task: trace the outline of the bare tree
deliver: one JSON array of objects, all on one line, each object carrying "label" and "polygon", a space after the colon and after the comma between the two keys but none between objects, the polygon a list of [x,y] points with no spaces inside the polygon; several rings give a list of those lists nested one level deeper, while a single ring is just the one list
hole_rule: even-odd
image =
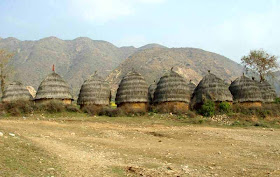
[{"label": "bare tree", "polygon": [[248,56],[244,56],[241,60],[243,65],[245,65],[245,67],[259,74],[260,80],[260,81],[264,81],[266,76],[279,68],[279,66],[277,62],[277,56],[271,55],[266,52],[262,49],[258,50],[252,50]]},{"label": "bare tree", "polygon": [[9,70],[8,67],[8,63],[10,59],[14,56],[14,54],[7,51],[3,49],[0,49],[0,77],[1,87],[1,91],[2,95],[3,95],[5,87],[6,79],[8,75]]}]

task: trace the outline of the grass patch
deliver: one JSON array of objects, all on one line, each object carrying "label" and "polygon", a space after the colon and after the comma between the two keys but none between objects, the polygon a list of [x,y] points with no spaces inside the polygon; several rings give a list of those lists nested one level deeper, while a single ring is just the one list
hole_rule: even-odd
[{"label": "grass patch", "polygon": [[32,143],[21,137],[13,137],[7,136],[6,138],[0,137],[1,141],[0,142],[1,151],[0,152],[0,176],[59,176],[63,175],[63,173],[60,166],[58,165],[56,157],[52,156],[45,151],[33,145]]},{"label": "grass patch", "polygon": [[111,168],[111,172],[115,175],[113,176],[121,177],[126,176],[126,172],[125,171],[122,167],[115,166]]}]

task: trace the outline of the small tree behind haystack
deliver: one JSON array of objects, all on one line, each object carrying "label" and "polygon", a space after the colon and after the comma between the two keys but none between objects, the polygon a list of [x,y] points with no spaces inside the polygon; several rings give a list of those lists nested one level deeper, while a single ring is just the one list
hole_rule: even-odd
[{"label": "small tree behind haystack", "polygon": [[249,55],[248,56],[244,56],[241,60],[243,65],[247,68],[254,72],[258,73],[260,78],[260,81],[264,81],[265,80],[265,76],[270,75],[279,68],[279,66],[277,62],[278,57],[274,55],[271,55],[266,52],[262,49],[258,50],[251,50]]},{"label": "small tree behind haystack", "polygon": [[10,74],[10,69],[8,67],[8,63],[10,59],[14,56],[14,54],[7,51],[3,49],[0,49],[0,75],[1,91],[2,95],[3,95],[5,87],[6,81],[8,74],[9,72]]}]

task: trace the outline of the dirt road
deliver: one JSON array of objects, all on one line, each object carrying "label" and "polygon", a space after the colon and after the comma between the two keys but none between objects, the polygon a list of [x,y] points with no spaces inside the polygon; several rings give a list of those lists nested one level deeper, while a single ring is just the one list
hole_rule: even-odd
[{"label": "dirt road", "polygon": [[[27,172],[23,174],[18,167],[15,169],[3,159],[9,159],[9,150],[7,146],[12,146],[9,141],[20,141],[36,147],[34,153],[38,151],[45,154],[40,154],[37,156],[46,156],[49,161],[47,166],[40,166],[40,168],[44,168],[40,174],[44,177],[46,174],[55,176],[280,176],[280,129],[256,128],[226,128],[189,125],[180,126],[159,124],[154,122],[147,124],[129,124],[117,122],[73,121],[22,120],[0,120],[0,132],[5,133],[0,139],[1,154],[2,162],[2,174],[9,174],[8,170],[14,170],[13,174],[17,174],[20,176],[28,176],[28,166]],[[29,162],[34,161],[36,167],[37,159],[42,162],[41,157],[36,158],[36,154],[28,157],[27,151],[22,161],[30,158]],[[50,167],[53,163],[58,167]],[[18,150],[19,156],[23,150]],[[9,135],[10,132],[16,136]]]}]

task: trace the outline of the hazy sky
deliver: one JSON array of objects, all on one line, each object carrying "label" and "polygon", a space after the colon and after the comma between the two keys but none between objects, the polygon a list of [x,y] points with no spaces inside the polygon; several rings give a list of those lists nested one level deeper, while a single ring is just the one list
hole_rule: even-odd
[{"label": "hazy sky", "polygon": [[0,37],[4,38],[9,37],[15,37],[21,40],[36,40],[50,36],[55,36],[62,39],[74,39],[81,36],[90,38],[96,40],[106,40],[118,46],[128,46],[132,45],[138,47],[150,43],[158,43],[170,47],[190,47],[199,48],[221,54],[234,60],[239,62],[241,57],[246,54],[252,49],[257,49],[262,48],[275,55],[280,55],[280,0],[0,0]]}]

